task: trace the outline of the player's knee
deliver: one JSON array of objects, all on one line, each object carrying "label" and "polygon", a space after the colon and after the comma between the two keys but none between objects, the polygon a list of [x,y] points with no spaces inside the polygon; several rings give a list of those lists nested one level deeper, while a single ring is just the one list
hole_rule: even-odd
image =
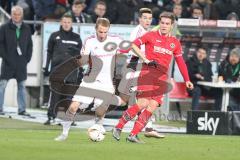
[{"label": "player's knee", "polygon": [[119,94],[121,95],[119,95],[122,100],[122,102],[126,104],[129,100],[130,96],[122,93]]},{"label": "player's knee", "polygon": [[147,108],[148,111],[152,113],[159,107],[159,103],[158,102],[154,100],[150,100],[149,104]]},{"label": "player's knee", "polygon": [[149,100],[145,99],[139,99],[137,103],[140,109],[146,108],[149,104]]}]

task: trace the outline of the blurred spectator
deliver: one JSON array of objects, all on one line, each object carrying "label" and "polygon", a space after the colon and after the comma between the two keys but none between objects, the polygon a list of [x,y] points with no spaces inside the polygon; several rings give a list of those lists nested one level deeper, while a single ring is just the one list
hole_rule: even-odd
[{"label": "blurred spectator", "polygon": [[188,91],[189,93],[192,97],[192,110],[198,110],[199,108],[199,100],[201,96],[215,97],[215,102],[214,109],[216,110],[220,110],[222,95],[222,90],[220,89],[205,87],[197,84],[198,81],[212,81],[212,74],[213,76],[212,70],[212,66],[207,57],[206,49],[205,49],[201,47],[196,51],[198,52],[192,56],[186,63],[187,65],[190,78],[191,81],[194,85],[194,89]]},{"label": "blurred spectator", "polygon": [[118,8],[118,18],[116,22],[114,23],[119,24],[133,24],[135,13],[138,12],[139,9],[141,4],[140,0],[120,0],[120,2]]},{"label": "blurred spectator", "polygon": [[192,6],[191,11],[191,18],[198,19],[202,19],[203,17],[203,11],[201,7],[197,5],[193,5],[195,6]]},{"label": "blurred spectator", "polygon": [[[230,53],[222,63],[220,64],[219,69],[219,82],[224,81],[227,83],[232,83],[240,80],[240,49],[238,48],[233,48]],[[231,110],[240,110],[240,89],[232,89],[230,92],[230,104],[228,109]]]},{"label": "blurred spectator", "polygon": [[177,4],[178,5],[182,3],[182,0],[171,0],[173,1],[169,1],[167,2],[166,0],[165,5],[165,9],[169,11],[170,11],[174,8],[172,7]]},{"label": "blurred spectator", "polygon": [[177,21],[177,19],[182,17],[182,13],[183,9],[181,4],[174,4],[172,12],[174,13],[176,19]]},{"label": "blurred spectator", "polygon": [[1,7],[9,13],[11,12],[11,10],[12,6],[16,5],[16,4],[18,0],[0,0]]},{"label": "blurred spectator", "polygon": [[194,0],[196,1],[191,4],[192,7],[197,6],[201,7],[203,12],[203,19],[213,19],[211,18],[215,16],[212,15],[212,0]]},{"label": "blurred spectator", "polygon": [[240,4],[239,0],[217,0],[213,3],[213,7],[214,11],[213,15],[215,15],[214,19],[226,19],[227,15],[232,12],[235,12],[239,17],[240,13],[240,9],[239,11]]},{"label": "blurred spectator", "polygon": [[[90,14],[93,13],[94,9],[96,4],[99,0],[90,0],[86,0],[85,5],[86,3],[86,8],[84,10],[85,12]],[[100,0],[101,1],[102,1],[106,2],[104,0]]]},{"label": "blurred spectator", "polygon": [[228,83],[235,82],[238,80],[240,72],[239,73],[240,69],[240,49],[238,48],[232,49],[230,53],[226,58],[223,62],[222,61],[219,67],[219,81],[223,81],[223,80]]},{"label": "blurred spectator", "polygon": [[55,18],[54,11],[55,13],[56,5],[55,0],[32,0],[32,5],[33,3],[34,10],[36,17],[37,20],[44,20],[48,18]]},{"label": "blurred spectator", "polygon": [[54,14],[56,18],[57,19],[61,18],[63,14],[67,12],[69,9],[69,5],[68,0],[55,0],[56,6],[54,13]]},{"label": "blurred spectator", "polygon": [[32,2],[32,0],[18,0],[17,5],[22,7],[24,11],[24,20],[34,20],[34,10]]},{"label": "blurred spectator", "polygon": [[95,23],[98,17],[99,19],[99,17],[102,18],[105,16],[106,10],[107,8],[105,7],[107,7],[105,2],[103,1],[98,1],[95,5],[93,14],[91,15],[93,23],[94,22]]},{"label": "blurred spectator", "polygon": [[232,12],[228,14],[226,19],[229,20],[234,20],[238,21],[239,19],[238,15],[234,12]]},{"label": "blurred spectator", "polygon": [[7,87],[8,80],[12,79],[16,79],[18,88],[17,94],[18,110],[18,114],[21,115],[30,116],[26,111],[26,94],[25,81],[27,77],[27,63],[31,60],[32,54],[32,46],[31,31],[28,25],[27,25],[22,21],[23,17],[23,9],[19,6],[13,6],[11,12],[11,20],[1,26],[0,31],[0,52],[2,59],[2,63],[0,81],[0,112],[3,113],[4,96],[6,85]]},{"label": "blurred spectator", "polygon": [[177,5],[181,5],[182,7],[182,12],[181,17],[186,18],[187,18],[191,17],[190,8],[190,4],[192,3],[187,3],[183,0],[172,0],[174,1],[169,1],[164,3],[165,5],[165,10],[169,11],[173,11],[174,6]]},{"label": "blurred spectator", "polygon": [[[54,71],[57,67],[65,61],[69,59],[78,55],[79,55],[82,44],[79,34],[73,32],[72,29],[72,16],[68,14],[64,14],[62,18],[61,19],[61,26],[59,30],[59,31],[52,33],[48,41],[47,58],[46,67],[45,65],[44,71],[44,75],[48,77],[49,73],[48,69],[50,64],[51,64],[51,68],[50,72]],[[51,91],[50,95],[49,106],[47,116],[48,114],[48,120],[43,124],[49,125],[51,121],[51,120],[56,118],[56,112],[55,107],[57,103],[61,100],[66,98],[66,96],[61,95],[53,91]],[[73,71],[66,81],[68,83],[72,83],[76,84],[77,82],[78,71]]]},{"label": "blurred spectator", "polygon": [[105,1],[107,5],[106,17],[108,18],[111,24],[116,24],[119,17],[118,12],[119,14],[120,7],[119,9],[120,4],[120,0],[114,0],[116,1],[110,0],[105,0]]},{"label": "blurred spectator", "polygon": [[80,23],[92,23],[92,21],[91,16],[86,13],[83,12],[84,8],[86,7],[85,0],[74,0],[71,10],[71,11],[68,12],[72,15],[73,22]]},{"label": "blurred spectator", "polygon": [[107,7],[106,17],[109,19],[112,24],[132,24],[137,20],[138,16],[137,14],[139,9],[142,5],[143,4],[141,0],[115,0],[114,2],[111,0],[105,0]]}]

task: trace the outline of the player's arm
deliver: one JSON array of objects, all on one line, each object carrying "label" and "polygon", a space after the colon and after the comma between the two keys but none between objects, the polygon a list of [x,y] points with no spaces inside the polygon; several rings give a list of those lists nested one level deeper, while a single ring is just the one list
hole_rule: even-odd
[{"label": "player's arm", "polygon": [[145,56],[142,52],[140,48],[140,47],[133,43],[132,46],[132,50],[134,54],[141,58],[144,62],[145,63],[149,64],[148,63],[150,62]]},{"label": "player's arm", "polygon": [[186,87],[190,89],[193,89],[194,88],[192,83],[190,81],[187,67],[185,62],[182,56],[182,51],[181,47],[180,42],[177,41],[176,44],[176,48],[174,52],[174,56],[177,64],[182,75],[186,84]]},{"label": "player's arm", "polygon": [[82,66],[88,64],[89,60],[89,55],[88,57],[87,53],[82,52],[80,52],[84,54],[81,54],[81,58],[79,60],[79,64]]},{"label": "player's arm", "polygon": [[90,45],[89,46],[89,41],[86,41],[84,45],[82,47],[80,54],[81,54],[81,58],[79,60],[79,65],[81,66],[85,65],[89,63],[89,56],[91,52]]},{"label": "player's arm", "polygon": [[157,68],[159,64],[155,61],[153,60],[149,60],[145,57],[145,53],[144,55],[140,49],[140,46],[133,43],[132,45],[132,49],[134,53],[135,54],[143,60],[143,62],[149,66],[151,66]]},{"label": "player's arm", "polygon": [[148,40],[151,39],[150,32],[147,33],[140,37],[134,40],[132,44],[132,50],[135,55],[142,59],[144,63],[148,64],[150,61],[151,60],[148,60],[145,56],[145,54],[143,54],[140,48],[141,45],[146,44],[150,41]]},{"label": "player's arm", "polygon": [[179,69],[183,77],[186,84],[186,87],[190,89],[193,89],[193,85],[190,81],[187,68],[183,58],[182,56],[178,56],[176,57],[175,58],[176,62],[177,62]]}]

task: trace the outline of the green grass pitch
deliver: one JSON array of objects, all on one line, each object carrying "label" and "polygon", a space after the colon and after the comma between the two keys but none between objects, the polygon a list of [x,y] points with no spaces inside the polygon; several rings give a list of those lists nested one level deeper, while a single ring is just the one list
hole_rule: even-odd
[{"label": "green grass pitch", "polygon": [[52,140],[61,132],[60,127],[56,126],[44,126],[40,124],[20,121],[4,118],[0,118],[0,160],[75,160],[152,160],[240,160],[240,137],[236,136],[209,136],[177,134],[167,134],[165,139],[160,139],[146,138],[142,135],[139,136],[147,143],[145,144],[135,144],[125,142],[126,133],[122,135],[122,139],[118,142],[114,140],[109,132],[107,134],[104,141],[100,142],[92,142],[89,140],[85,130],[81,130],[75,129],[70,132],[69,138],[63,142],[56,142]]}]

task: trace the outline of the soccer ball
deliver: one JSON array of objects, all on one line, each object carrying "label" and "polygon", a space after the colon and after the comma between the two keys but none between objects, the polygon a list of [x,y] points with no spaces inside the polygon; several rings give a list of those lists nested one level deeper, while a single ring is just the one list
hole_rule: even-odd
[{"label": "soccer ball", "polygon": [[104,135],[103,129],[102,128],[104,127],[98,124],[94,124],[93,126],[88,129],[88,135],[91,140],[95,142],[99,142],[104,140],[105,136]]}]

